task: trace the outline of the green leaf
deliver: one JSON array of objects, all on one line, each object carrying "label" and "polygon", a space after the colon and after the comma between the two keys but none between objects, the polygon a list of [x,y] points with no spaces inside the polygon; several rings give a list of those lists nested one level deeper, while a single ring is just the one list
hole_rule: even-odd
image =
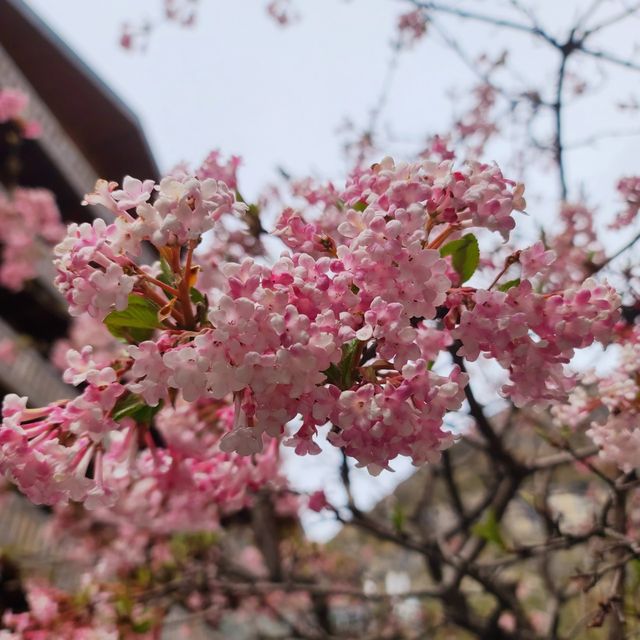
[{"label": "green leaf", "polygon": [[131,417],[138,423],[149,424],[155,415],[162,407],[162,402],[158,403],[155,407],[148,405],[141,396],[134,394],[127,394],[119,399],[116,404],[113,411],[112,416],[115,421],[119,421],[126,417]]},{"label": "green leaf", "polygon": [[506,292],[510,289],[519,285],[520,285],[521,281],[520,278],[515,278],[517,279],[510,280],[506,282],[498,287],[499,291]]},{"label": "green leaf", "polygon": [[332,363],[327,370],[323,372],[326,377],[328,382],[337,386],[341,386],[341,374],[340,370],[337,365]]},{"label": "green leaf", "polygon": [[630,559],[629,564],[631,569],[632,579],[632,583],[634,586],[634,592],[640,585],[640,559],[635,558],[631,560]]},{"label": "green leaf", "polygon": [[479,248],[477,238],[472,234],[467,234],[461,238],[448,243],[441,248],[440,253],[442,257],[452,256],[452,265],[461,278],[461,283],[465,282],[471,278],[478,266],[479,262]]},{"label": "green leaf", "polygon": [[355,339],[345,344],[342,347],[343,356],[339,366],[342,380],[343,388],[348,389],[352,386],[354,369],[357,365],[357,359],[359,358],[360,350],[360,340]]},{"label": "green leaf", "polygon": [[[160,255],[160,266],[161,270],[157,277],[159,281],[173,288],[176,288],[176,277],[169,263],[164,256]],[[165,297],[169,300],[173,299],[174,295],[163,289],[162,292]]]},{"label": "green leaf", "polygon": [[358,360],[360,356],[360,349],[362,342],[356,339],[342,345],[342,357],[339,365],[331,364],[329,368],[323,372],[326,377],[328,382],[337,386],[343,389],[349,389],[353,385],[355,370],[358,364]]},{"label": "green leaf", "polygon": [[494,544],[504,551],[507,547],[500,531],[500,526],[494,511],[491,509],[487,511],[485,518],[482,521],[475,524],[472,528],[472,532],[477,536],[485,540],[490,543]]},{"label": "green leaf", "polygon": [[153,575],[149,567],[145,565],[141,565],[135,572],[136,585],[147,587],[151,585],[153,579]]},{"label": "green leaf", "polygon": [[128,307],[122,311],[114,311],[105,316],[104,323],[113,336],[125,341],[137,343],[147,339],[152,335],[153,330],[162,326],[158,319],[158,307],[151,301],[138,295],[130,294],[128,300]]},{"label": "green leaf", "polygon": [[200,292],[199,290],[194,287],[191,287],[190,292],[190,297],[191,301],[195,304],[201,303],[206,304],[207,301],[205,295]]},{"label": "green leaf", "polygon": [[391,515],[391,520],[394,530],[398,533],[402,533],[406,519],[406,514],[401,504],[396,504]]},{"label": "green leaf", "polygon": [[149,618],[145,620],[137,621],[132,621],[131,626],[133,632],[137,634],[143,634],[147,633],[151,630],[152,626],[152,622]]},{"label": "green leaf", "polygon": [[368,205],[369,204],[365,201],[360,200],[362,201],[360,201],[353,205],[353,209],[354,209],[359,212],[363,212],[367,207]]},{"label": "green leaf", "polygon": [[158,280],[170,286],[175,287],[175,275],[172,270],[169,264],[165,258],[161,256],[160,261],[161,272],[158,276]]},{"label": "green leaf", "polygon": [[125,594],[123,594],[116,599],[115,604],[116,611],[119,616],[124,617],[128,617],[133,609],[133,602],[129,596]]}]

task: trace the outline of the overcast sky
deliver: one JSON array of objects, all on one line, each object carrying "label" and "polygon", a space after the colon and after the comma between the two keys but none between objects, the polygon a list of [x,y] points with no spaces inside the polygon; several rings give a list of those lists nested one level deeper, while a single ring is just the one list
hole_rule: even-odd
[{"label": "overcast sky", "polygon": [[[296,0],[302,20],[284,30],[265,14],[263,0],[203,0],[195,28],[183,30],[163,23],[152,34],[145,53],[130,53],[117,46],[121,24],[159,18],[162,0],[28,0],[30,4],[138,115],[162,170],[185,160],[197,165],[213,147],[245,158],[241,176],[242,191],[252,197],[272,178],[278,165],[297,175],[343,176],[346,166],[338,130],[346,118],[362,125],[380,94],[390,56],[399,0]],[[469,69],[431,33],[423,42],[401,57],[388,102],[380,118],[381,127],[406,143],[390,150],[416,149],[426,133],[444,132],[452,116],[451,88],[461,105],[476,79]],[[619,174],[640,173],[638,138],[615,139],[572,153],[569,176],[575,193],[581,187],[594,205],[613,211],[612,186]],[[552,81],[554,60],[541,46],[495,29],[447,21],[442,24],[459,38],[472,58],[485,50],[495,55],[506,47],[512,49],[512,86],[522,89],[533,83],[544,92]],[[606,80],[602,68],[577,58],[570,71],[607,88],[607,104],[594,98],[568,111],[567,141],[580,140],[588,134],[631,126],[608,106],[612,101],[626,99],[635,92],[640,76],[609,70]],[[312,459],[306,458],[292,465],[295,482],[303,489],[334,486],[336,452]],[[550,167],[531,176],[532,220],[549,225],[556,212],[547,207],[557,191]],[[587,0],[541,0],[534,2],[546,24],[559,35]],[[368,507],[410,472],[410,466],[400,462],[395,477],[388,473],[374,483],[359,473],[355,489],[363,507]],[[601,46],[625,54],[633,51],[633,35],[640,25],[637,20],[602,37]],[[495,14],[507,11],[502,0],[476,0],[470,5]],[[491,147],[492,158],[505,163],[513,150],[504,142]],[[610,0],[602,4],[614,10],[622,3]],[[320,536],[331,530],[319,527]]]}]

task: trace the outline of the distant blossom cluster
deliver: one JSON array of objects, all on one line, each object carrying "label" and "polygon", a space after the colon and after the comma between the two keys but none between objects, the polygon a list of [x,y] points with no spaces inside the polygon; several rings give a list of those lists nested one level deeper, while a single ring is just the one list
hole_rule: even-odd
[{"label": "distant blossom cluster", "polygon": [[636,327],[630,330],[625,330],[624,340],[620,346],[616,365],[612,373],[602,376],[592,375],[583,379],[587,387],[581,385],[572,393],[568,404],[555,409],[554,414],[557,422],[574,428],[585,422],[588,426],[587,434],[597,446],[601,458],[615,464],[623,471],[628,473],[637,468],[640,457],[640,330]]},{"label": "distant blossom cluster", "polygon": [[13,123],[18,129],[20,136],[27,139],[39,137],[41,130],[39,123],[26,117],[25,113],[28,107],[29,99],[25,93],[17,89],[16,88],[0,88],[0,125],[7,123]]},{"label": "distant blossom cluster", "polygon": [[618,184],[617,188],[625,203],[625,209],[618,214],[611,227],[615,229],[625,228],[635,222],[640,211],[640,176],[630,176],[621,179]]},{"label": "distant blossom cluster", "polygon": [[426,13],[423,9],[419,8],[402,14],[398,17],[397,25],[400,36],[400,42],[409,46],[415,43],[423,38],[427,32],[428,24],[428,19]]},{"label": "distant blossom cluster", "polygon": [[[199,0],[161,0],[161,17],[158,21],[146,19],[134,24],[126,22],[121,26],[119,41],[121,48],[130,51],[145,51],[151,34],[163,21],[184,28],[191,28],[198,22]],[[289,25],[297,19],[292,0],[268,0],[264,6],[266,14],[278,25],[282,27]]]},{"label": "distant blossom cluster", "polygon": [[605,251],[598,238],[594,223],[594,211],[583,204],[575,203],[563,203],[560,208],[559,217],[562,226],[558,234],[548,237],[547,242],[557,256],[552,270],[547,274],[547,288],[556,288],[579,285],[592,275],[605,260]]},{"label": "distant blossom cluster", "polygon": [[[14,291],[20,291],[26,282],[37,276],[37,266],[40,261],[47,259],[51,246],[64,237],[65,231],[53,194],[46,189],[15,187],[0,195],[0,285]],[[10,128],[4,134],[7,138],[9,149],[17,147],[23,139],[37,137],[41,130],[37,123],[26,118],[25,111],[28,106],[28,97],[21,91],[10,88],[0,89],[0,126],[6,125]]]},{"label": "distant blossom cluster", "polygon": [[63,237],[67,228],[61,221],[60,213],[51,192],[45,189],[29,188],[16,188],[7,196],[0,194],[0,241],[2,247],[0,262],[0,284],[14,291],[20,290],[27,281],[36,277],[38,263],[48,258],[49,248]]}]

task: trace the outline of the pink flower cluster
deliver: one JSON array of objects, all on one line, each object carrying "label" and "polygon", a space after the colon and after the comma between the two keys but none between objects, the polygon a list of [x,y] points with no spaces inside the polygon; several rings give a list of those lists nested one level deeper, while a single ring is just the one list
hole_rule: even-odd
[{"label": "pink flower cluster", "polygon": [[295,18],[292,11],[291,0],[270,0],[266,6],[267,14],[281,26],[288,26]]},{"label": "pink flower cluster", "polygon": [[[145,277],[132,258],[139,255],[143,241],[149,241],[159,249],[166,247],[179,247],[190,242],[197,244],[204,233],[225,213],[242,213],[246,207],[235,201],[235,196],[225,184],[213,179],[202,180],[183,174],[163,179],[157,187],[151,180],[142,181],[129,177],[125,178],[121,190],[116,184],[99,180],[94,192],[86,196],[85,203],[102,205],[118,216],[114,223],[107,225],[101,218],[89,223],[70,225],[67,238],[54,249],[57,257],[54,263],[58,272],[56,286],[69,302],[71,315],[78,315],[84,312],[100,320],[112,310],[122,310],[126,308],[129,296]],[[158,195],[152,205],[149,201],[154,188]]]},{"label": "pink flower cluster", "polygon": [[71,315],[77,316],[85,312],[101,321],[112,309],[122,310],[127,307],[129,295],[132,291],[137,279],[132,275],[134,267],[133,262],[118,251],[119,234],[115,224],[107,225],[103,219],[97,219],[92,223],[70,224],[66,238],[55,248],[56,261],[54,261],[58,274],[55,280],[55,285],[68,302]]},{"label": "pink flower cluster", "polygon": [[182,26],[192,26],[195,22],[197,14],[197,0],[164,0],[164,8],[166,19]]},{"label": "pink flower cluster", "polygon": [[[162,0],[162,7],[163,19],[168,23],[172,23],[183,28],[188,28],[192,27],[196,24],[198,11],[197,6],[198,0]],[[148,44],[149,37],[153,30],[159,25],[156,21],[145,20],[136,25],[125,23],[121,25],[120,45],[123,49],[131,51],[144,51]]]},{"label": "pink flower cluster", "polygon": [[18,356],[18,345],[12,339],[8,338],[2,338],[0,341],[0,363],[6,366],[12,365],[16,360]]},{"label": "pink flower cluster", "polygon": [[229,264],[224,267],[229,289],[211,308],[208,318],[213,328],[203,331],[190,342],[162,350],[152,340],[130,349],[134,362],[132,373],[135,378],[132,389],[152,403],[156,403],[158,394],[169,387],[179,389],[188,402],[203,396],[221,399],[232,393],[237,395],[236,429],[223,442],[223,447],[247,454],[257,452],[262,446],[260,435],[264,430],[274,436],[280,435],[285,423],[296,415],[301,396],[315,397],[319,392],[318,385],[325,381],[324,370],[341,359],[341,344],[354,333],[349,327],[342,328],[338,319],[354,296],[348,289],[349,283],[344,276],[328,277],[330,262],[328,258],[318,262],[303,254],[290,259],[282,258],[270,269],[247,259],[241,265]]},{"label": "pink flower cluster", "polygon": [[429,371],[427,361],[418,360],[404,366],[398,376],[389,376],[387,384],[365,384],[356,389],[342,392],[332,413],[333,422],[340,430],[330,434],[329,441],[336,446],[343,448],[346,454],[354,457],[373,474],[389,467],[387,461],[399,455],[409,456],[415,465],[438,460],[441,450],[453,443],[453,435],[443,429],[443,417],[449,411],[459,410],[464,398],[464,388],[468,382],[468,376],[455,367],[448,376],[441,376]]},{"label": "pink flower cluster", "polygon": [[[276,232],[291,249],[269,266],[251,257],[226,263],[222,252],[202,265],[195,250],[205,232],[218,228],[222,214],[245,215],[249,210],[218,177],[235,180],[235,159],[225,165],[215,153],[198,180],[181,168],[158,184],[126,177],[122,187],[100,180],[86,201],[105,206],[117,216],[114,224],[71,225],[66,239],[56,249],[57,283],[75,315],[85,312],[100,320],[112,310],[142,309],[145,333],[128,335],[126,351],[109,363],[89,348],[68,352],[65,380],[84,387],[78,399],[40,409],[26,409],[25,400],[9,396],[0,433],[0,465],[29,496],[39,501],[83,500],[91,505],[108,504],[119,494],[124,514],[147,513],[167,525],[160,512],[184,514],[192,506],[208,519],[226,507],[240,508],[249,490],[277,477],[276,446],[281,437],[300,454],[318,454],[317,429],[330,422],[329,441],[375,474],[401,454],[420,464],[434,459],[454,438],[443,426],[447,413],[461,408],[468,376],[442,356],[456,339],[462,355],[474,361],[481,353],[497,360],[510,374],[504,390],[517,404],[561,399],[574,383],[563,369],[577,349],[607,338],[617,318],[619,300],[610,287],[590,281],[567,291],[537,293],[530,280],[550,270],[554,256],[541,243],[512,255],[510,264],[521,263],[521,281],[506,292],[460,286],[459,257],[441,249],[466,234],[462,245],[476,247],[465,258],[478,265],[478,243],[468,230],[497,232],[506,240],[514,226],[513,212],[524,208],[523,187],[505,178],[496,166],[473,163],[457,167],[452,160],[396,164],[390,159],[353,173],[343,190],[300,183],[297,194],[321,211],[318,220],[307,222],[302,213],[287,207],[276,224]],[[143,240],[157,247],[162,264],[142,268],[136,262]],[[447,369],[432,370],[436,360]],[[299,420],[295,433],[287,424]]]},{"label": "pink flower cluster", "polygon": [[60,215],[52,193],[46,189],[17,188],[8,196],[0,195],[0,243],[2,247],[0,266],[0,284],[16,292],[23,287],[24,283],[37,275],[37,263],[46,258],[51,245],[57,242],[64,236],[65,228],[61,221]]},{"label": "pink flower cluster", "polygon": [[470,110],[455,122],[455,130],[461,142],[468,141],[473,138],[476,142],[470,150],[474,157],[480,156],[488,142],[498,131],[496,120],[491,112],[496,102],[496,90],[490,83],[482,83],[474,88],[473,93],[475,101]]},{"label": "pink flower cluster", "polygon": [[599,241],[594,227],[593,212],[583,204],[571,203],[563,203],[560,212],[560,218],[562,225],[560,232],[547,238],[547,245],[554,251],[556,258],[553,268],[547,275],[548,287],[556,289],[579,284],[594,273],[594,267],[602,263],[605,258],[605,254]]},{"label": "pink flower cluster", "polygon": [[551,270],[557,259],[556,252],[545,249],[544,242],[538,242],[533,245],[525,249],[518,252],[518,261],[521,266],[521,279],[533,279],[539,275],[545,278]]},{"label": "pink flower cluster", "polygon": [[640,176],[626,177],[620,180],[617,186],[619,192],[626,204],[626,209],[619,213],[610,227],[614,229],[620,229],[631,225],[636,219],[640,210]]},{"label": "pink flower cluster", "polygon": [[233,408],[220,402],[202,400],[192,405],[181,400],[175,407],[167,406],[157,414],[156,423],[161,442],[130,456],[135,460],[128,476],[120,478],[120,499],[116,507],[97,511],[96,518],[111,522],[125,523],[163,534],[179,531],[216,530],[221,517],[230,515],[251,506],[257,493],[267,485],[271,490],[287,492],[287,484],[281,473],[277,441],[271,440],[260,455],[250,457],[224,451],[220,447],[221,439],[233,428],[234,416]]},{"label": "pink flower cluster", "polygon": [[427,31],[428,23],[428,18],[424,9],[416,9],[409,12],[401,14],[398,18],[397,24],[400,35],[400,41],[404,44],[411,45],[423,38]]},{"label": "pink flower cluster", "polygon": [[639,466],[640,454],[640,328],[634,327],[619,348],[619,353],[615,369],[608,375],[598,377],[594,375],[585,378],[584,383],[590,383],[590,387],[579,387],[571,394],[569,404],[557,408],[554,413],[557,423],[567,425],[573,428],[586,421],[589,426],[587,434],[597,446],[601,459],[614,463],[627,474]]},{"label": "pink flower cluster", "polygon": [[575,384],[574,378],[566,373],[563,366],[569,362],[575,349],[587,347],[595,340],[607,341],[618,318],[619,297],[611,287],[588,278],[582,286],[559,293],[542,295],[535,293],[530,282],[526,280],[504,292],[498,291],[477,291],[466,304],[451,335],[463,344],[458,354],[473,362],[482,353],[495,359],[509,374],[510,382],[503,387],[503,393],[511,398],[517,407],[532,402],[542,403],[565,398],[567,393]]},{"label": "pink flower cluster", "polygon": [[[113,602],[109,602],[110,593],[97,591],[95,584],[91,586],[92,603],[90,607],[74,601],[73,597],[42,581],[29,580],[26,585],[26,594],[29,607],[27,611],[18,613],[7,610],[1,620],[0,640],[44,640],[50,638],[54,640],[116,640],[122,637],[122,629],[119,629],[117,612]],[[135,633],[135,637],[141,640],[152,640],[154,633]]]},{"label": "pink flower cluster", "polygon": [[251,458],[224,451],[219,444],[234,424],[234,408],[219,402],[200,401],[193,406],[182,401],[175,407],[167,406],[158,413],[155,422],[157,434],[153,437],[147,425],[138,425],[129,417],[114,417],[118,400],[125,391],[112,368],[96,368],[91,357],[91,347],[86,347],[82,353],[71,351],[68,359],[71,365],[65,372],[65,379],[76,384],[87,382],[84,392],[74,400],[40,409],[26,409],[26,399],[11,395],[5,397],[0,432],[0,468],[34,503],[59,504],[70,501],[83,502],[89,510],[109,506],[108,518],[120,517],[129,522],[138,521],[163,532],[215,526],[220,515],[236,511],[250,504],[253,494],[265,484],[285,488],[284,480],[279,474],[277,443],[273,440],[262,455]]},{"label": "pink flower cluster", "polygon": [[[122,188],[117,190],[117,184],[99,180],[94,191],[86,196],[85,203],[103,205],[117,216],[115,224],[115,244],[122,251],[138,256],[141,241],[148,240],[157,247],[182,245],[191,240],[197,240],[204,233],[212,228],[214,223],[225,213],[242,213],[246,206],[236,202],[234,193],[224,182],[210,178],[200,180],[186,173],[181,172],[165,178],[156,186],[152,180],[141,181],[129,176],[124,178]],[[155,190],[158,194],[153,203],[148,202]]]},{"label": "pink flower cluster", "polygon": [[238,185],[237,172],[242,161],[240,157],[233,155],[224,163],[221,154],[217,149],[209,153],[209,154],[196,172],[197,177],[201,180],[212,179],[219,181],[227,185],[229,189],[236,190]]},{"label": "pink flower cluster", "polygon": [[19,117],[28,105],[28,97],[20,91],[13,89],[0,89],[0,124]]},{"label": "pink flower cluster", "polygon": [[[38,409],[26,409],[26,399],[10,394],[4,399],[0,432],[0,469],[36,504],[54,504],[71,499],[93,505],[112,502],[114,497],[112,488],[103,473],[104,452],[110,431],[118,426],[108,417],[118,397],[124,390],[117,382],[101,385],[90,385],[81,396],[69,402]],[[93,478],[86,475],[91,463],[93,467]]]},{"label": "pink flower cluster", "polygon": [[28,106],[29,100],[28,96],[20,90],[10,88],[0,89],[0,124],[12,121],[20,127],[20,135],[26,139],[39,137],[41,130],[39,123],[25,119],[24,113]]},{"label": "pink flower cluster", "polygon": [[456,168],[453,161],[438,162],[427,160],[416,163],[395,165],[392,159],[386,158],[379,165],[355,175],[348,184],[344,196],[345,202],[351,206],[364,203],[374,211],[409,209],[410,205],[417,205],[421,210],[422,215],[436,223],[446,223],[464,228],[477,227],[499,232],[506,241],[516,224],[511,214],[515,211],[523,211],[526,205],[523,196],[525,187],[505,178],[497,166],[475,162]]}]

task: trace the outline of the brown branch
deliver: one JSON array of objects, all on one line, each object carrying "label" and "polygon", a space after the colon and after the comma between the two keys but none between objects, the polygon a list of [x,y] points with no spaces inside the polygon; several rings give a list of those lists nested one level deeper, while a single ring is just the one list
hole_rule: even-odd
[{"label": "brown branch", "polygon": [[[622,545],[613,555],[620,564],[615,570],[612,582],[609,602],[611,606],[608,634],[608,640],[623,640],[626,636],[626,623],[624,613],[626,566],[628,560],[625,556],[625,549]],[[611,528],[624,538],[627,526],[627,495],[626,491],[617,489],[611,515]]]},{"label": "brown branch", "polygon": [[[517,460],[512,455],[505,447],[501,439],[494,430],[485,413],[483,405],[476,398],[469,383],[465,388],[465,396],[469,406],[470,414],[473,418],[480,433],[488,443],[489,453],[494,459],[516,475],[521,476],[526,472],[524,466]],[[463,372],[467,371],[463,356],[458,355],[458,353],[461,343],[457,341],[448,348],[453,360],[453,361]]]},{"label": "brown branch", "polygon": [[450,452],[445,450],[442,454],[442,467],[444,480],[454,508],[461,522],[465,520],[465,508],[460,493],[458,485],[456,484],[454,471],[452,465]]},{"label": "brown branch", "polygon": [[268,492],[261,492],[256,495],[254,506],[251,511],[253,530],[257,546],[260,550],[271,579],[277,581],[282,579],[282,560],[274,506],[271,497]]},{"label": "brown branch", "polygon": [[591,48],[581,45],[577,50],[586,55],[633,71],[640,71],[640,64],[627,59],[621,58],[609,52]]},{"label": "brown branch", "polygon": [[640,136],[640,129],[627,129],[629,130],[610,131],[606,131],[578,140],[564,144],[565,150],[572,150],[595,145],[604,140],[622,138],[627,138]]},{"label": "brown branch", "polygon": [[594,14],[600,7],[603,4],[604,0],[593,0],[591,4],[587,8],[583,14],[579,17],[575,25],[576,31],[582,28],[582,27]]},{"label": "brown branch", "polygon": [[445,531],[443,534],[443,540],[449,540],[460,533],[469,530],[472,525],[479,519],[489,506],[493,500],[499,483],[497,482],[493,486],[489,488],[483,498],[474,508],[470,509],[464,518],[453,526]]},{"label": "brown branch", "polygon": [[437,2],[414,0],[409,0],[414,6],[420,8],[487,24],[529,34],[544,40],[555,47],[559,47],[558,42],[551,36],[543,30],[538,27],[508,19],[502,18],[488,14],[463,9],[442,4]]},{"label": "brown branch", "polygon": [[623,11],[611,16],[592,27],[584,31],[583,37],[586,38],[604,29],[614,25],[633,15],[638,13],[640,10],[640,3],[637,3],[628,7]]},{"label": "brown branch", "polygon": [[560,64],[557,75],[555,100],[554,107],[554,120],[555,124],[554,139],[554,154],[558,172],[561,201],[566,201],[568,192],[564,159],[563,134],[563,122],[562,118],[564,83],[566,75],[566,67],[569,56],[574,49],[569,45],[573,42],[573,33],[572,33],[564,49],[561,49],[562,55]]},{"label": "brown branch", "polygon": [[634,244],[640,240],[640,233],[638,233],[628,242],[625,245],[608,257],[601,263],[597,266],[599,271],[628,250],[633,247]]},{"label": "brown branch", "polygon": [[580,449],[552,454],[538,459],[527,466],[530,471],[537,471],[583,460],[598,454],[600,449],[594,445],[589,445]]}]

